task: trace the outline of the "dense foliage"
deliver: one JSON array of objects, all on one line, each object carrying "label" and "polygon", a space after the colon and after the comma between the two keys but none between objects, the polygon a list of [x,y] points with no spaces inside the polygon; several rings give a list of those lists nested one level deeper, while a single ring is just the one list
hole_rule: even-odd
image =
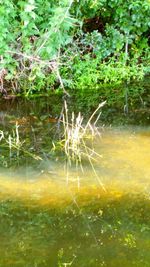
[{"label": "dense foliage", "polygon": [[89,0],[65,0],[61,1],[47,0],[0,0],[0,71],[1,91],[6,92],[7,84],[11,84],[14,92],[20,91],[28,95],[46,90],[47,92],[59,88],[66,92],[66,90],[71,94],[78,92],[85,94],[90,89],[102,91],[103,98],[106,99],[109,91],[106,87],[110,85],[117,87],[122,83],[128,83],[134,80],[142,79],[150,70],[150,49],[149,45],[150,39],[150,0],[130,0],[126,1],[122,0],[97,0],[93,1]]}]

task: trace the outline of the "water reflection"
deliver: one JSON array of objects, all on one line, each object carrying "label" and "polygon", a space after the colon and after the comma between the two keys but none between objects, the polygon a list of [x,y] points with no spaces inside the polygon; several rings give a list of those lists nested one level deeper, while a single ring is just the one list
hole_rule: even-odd
[{"label": "water reflection", "polygon": [[[86,163],[83,164],[84,172],[71,168],[66,171],[63,163],[52,161],[48,159],[42,161],[36,169],[28,164],[15,170],[1,171],[0,180],[0,236],[1,240],[0,247],[0,266],[38,267],[51,266],[95,267],[104,266],[112,267],[121,266],[129,267],[134,266],[138,267],[149,266],[150,258],[149,250],[150,246],[150,205],[149,195],[150,183],[149,179],[150,175],[150,128],[130,128],[126,129],[107,129],[103,130],[101,137],[95,141],[96,151],[102,155],[102,159],[98,158],[94,165],[97,175],[94,174],[91,166]],[[100,185],[98,179],[105,185],[105,192]]]},{"label": "water reflection", "polygon": [[120,129],[107,129],[103,130],[101,137],[95,140],[96,153],[103,155],[101,158],[97,157],[94,167],[97,175],[95,175],[89,163],[83,163],[83,172],[80,168],[69,168],[66,170],[64,162],[57,162],[47,159],[42,161],[39,166],[36,166],[36,169],[28,164],[26,166],[18,168],[12,172],[12,169],[3,172],[0,177],[1,192],[5,194],[9,193],[15,196],[30,198],[30,196],[39,195],[39,198],[49,197],[56,194],[56,200],[58,196],[58,190],[64,194],[68,194],[68,190],[78,191],[80,192],[90,188],[94,188],[97,195],[97,191],[103,192],[99,182],[103,183],[107,193],[115,191],[130,193],[137,192],[148,194],[150,185],[149,179],[150,175],[150,145],[149,136],[150,130],[143,128],[129,128],[128,130]]}]

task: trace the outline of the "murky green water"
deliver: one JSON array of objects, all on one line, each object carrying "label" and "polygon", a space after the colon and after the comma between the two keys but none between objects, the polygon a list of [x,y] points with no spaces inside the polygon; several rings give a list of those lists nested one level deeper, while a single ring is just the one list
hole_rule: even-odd
[{"label": "murky green water", "polygon": [[[17,120],[20,126],[19,130],[26,141],[26,148],[38,155],[43,156],[43,160],[33,162],[30,157],[26,159],[22,151],[18,159],[13,150],[10,160],[6,154],[3,158],[6,147],[1,146],[0,200],[0,267],[60,267],[64,266],[81,267],[98,267],[102,266],[113,267],[131,266],[140,267],[149,267],[150,263],[150,141],[150,127],[101,128],[101,136],[94,141],[95,150],[102,156],[94,163],[95,173],[86,161],[83,165],[84,173],[71,167],[66,174],[63,161],[58,158],[54,161],[48,153],[54,121],[46,115],[51,111],[46,109],[43,116],[30,107],[26,114],[21,114],[21,108],[17,110],[13,108],[6,111],[6,115],[1,117],[1,130],[11,131]],[[24,164],[20,164],[20,158],[24,160]],[[104,190],[100,184],[104,184]]]}]

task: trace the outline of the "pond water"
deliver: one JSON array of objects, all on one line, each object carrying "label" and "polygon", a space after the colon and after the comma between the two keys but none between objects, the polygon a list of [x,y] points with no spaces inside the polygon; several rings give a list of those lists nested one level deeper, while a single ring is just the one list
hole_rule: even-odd
[{"label": "pond water", "polygon": [[[49,153],[56,119],[48,115],[51,111],[50,107],[44,107],[44,116],[39,106],[29,103],[24,113],[21,105],[12,104],[4,107],[1,113],[1,130],[6,136],[6,140],[1,140],[1,155],[0,162],[1,166],[0,181],[0,267],[56,267],[68,266],[77,267],[98,267],[102,266],[111,267],[132,267],[149,267],[150,261],[150,128],[133,126],[127,127],[104,127],[100,128],[101,135],[95,139],[93,145],[96,151],[102,157],[97,157],[93,166],[85,161],[83,165],[83,170],[69,167],[66,172],[65,163],[59,155],[52,157]],[[16,121],[21,140],[25,140],[22,145],[26,150],[20,150],[12,149],[10,154],[9,144],[5,144],[10,134],[16,141]],[[37,154],[40,159],[31,156]]]}]

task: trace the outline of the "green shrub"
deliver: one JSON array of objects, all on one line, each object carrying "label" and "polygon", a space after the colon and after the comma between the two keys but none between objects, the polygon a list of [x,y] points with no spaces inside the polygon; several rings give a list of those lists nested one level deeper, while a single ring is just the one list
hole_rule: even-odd
[{"label": "green shrub", "polygon": [[[57,1],[41,0],[0,0],[0,74],[1,88],[6,85],[2,82],[12,82],[14,90],[18,88],[27,95],[33,94],[58,88],[66,92],[65,88],[70,90],[71,95],[75,90],[83,92],[90,88],[95,91],[103,86],[108,85],[117,86],[124,82],[128,83],[133,80],[141,78],[150,71],[150,53],[148,41],[149,39],[148,33],[150,25],[150,0],[130,0],[126,1],[122,0],[94,0],[96,1],[86,0],[76,1],[70,0]],[[109,99],[110,97],[106,92],[105,97]]]}]

